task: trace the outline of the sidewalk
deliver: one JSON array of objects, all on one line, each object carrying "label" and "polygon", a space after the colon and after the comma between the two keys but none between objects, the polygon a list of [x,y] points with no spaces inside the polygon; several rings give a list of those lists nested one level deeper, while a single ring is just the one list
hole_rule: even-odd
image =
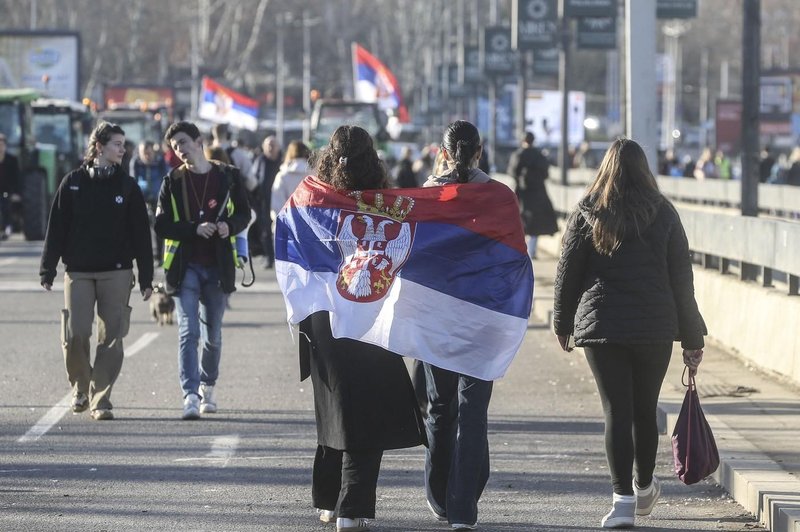
[{"label": "sidewalk", "polygon": [[[720,455],[720,467],[712,477],[740,504],[759,518],[762,523],[773,532],[800,532],[800,389],[745,365],[733,355],[724,351],[707,338],[704,360],[699,369],[697,379],[698,393],[706,416],[713,429]],[[554,256],[542,250],[556,250],[554,239],[540,238],[539,258],[534,262],[535,284],[534,317],[550,324],[553,304],[553,284],[557,261]],[[668,436],[672,433],[685,393],[681,380],[683,366],[680,354],[680,345],[676,343],[671,364],[662,388],[659,405],[662,427]],[[742,313],[742,319],[747,319],[740,309],[735,309],[736,314]]]}]

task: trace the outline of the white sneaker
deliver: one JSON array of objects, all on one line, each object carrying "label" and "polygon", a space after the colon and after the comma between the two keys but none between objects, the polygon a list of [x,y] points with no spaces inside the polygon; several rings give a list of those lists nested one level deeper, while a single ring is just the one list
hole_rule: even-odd
[{"label": "white sneaker", "polygon": [[200,418],[200,399],[197,395],[193,394],[188,394],[184,400],[183,409],[183,414],[182,419],[187,420],[195,420]]},{"label": "white sneaker", "polygon": [[319,520],[324,523],[330,523],[335,521],[336,519],[335,511],[322,509],[317,509],[319,516]]},{"label": "white sneaker", "polygon": [[337,518],[336,525],[337,532],[367,532],[370,530],[368,524],[368,519],[364,518]]},{"label": "white sneaker", "polygon": [[636,505],[636,497],[633,495],[622,495],[614,494],[612,509],[601,521],[602,528],[630,528],[634,526]]},{"label": "white sneaker", "polygon": [[217,413],[217,405],[214,396],[214,385],[200,384],[199,391],[201,397],[200,410],[201,413]]},{"label": "white sneaker", "polygon": [[649,515],[652,511],[661,493],[661,487],[657,477],[653,476],[650,484],[647,488],[639,489],[634,480],[634,492],[636,496],[636,515],[642,516]]}]

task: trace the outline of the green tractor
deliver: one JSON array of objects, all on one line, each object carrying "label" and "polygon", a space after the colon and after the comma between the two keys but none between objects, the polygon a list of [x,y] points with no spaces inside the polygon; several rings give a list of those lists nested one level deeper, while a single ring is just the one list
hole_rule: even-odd
[{"label": "green tractor", "polygon": [[32,102],[33,117],[32,128],[37,146],[54,146],[56,159],[54,173],[48,172],[47,189],[47,194],[52,197],[60,181],[68,172],[77,167],[82,163],[89,134],[93,125],[93,116],[88,106],[68,100],[42,98]]},{"label": "green tractor", "polygon": [[47,192],[48,169],[51,175],[55,175],[55,150],[45,145],[37,147],[32,131],[32,102],[40,97],[36,91],[29,89],[0,89],[0,128],[7,137],[7,151],[18,158],[20,167],[19,198],[12,197],[12,226],[15,231],[22,231],[27,240],[43,240],[45,235],[50,198]]}]

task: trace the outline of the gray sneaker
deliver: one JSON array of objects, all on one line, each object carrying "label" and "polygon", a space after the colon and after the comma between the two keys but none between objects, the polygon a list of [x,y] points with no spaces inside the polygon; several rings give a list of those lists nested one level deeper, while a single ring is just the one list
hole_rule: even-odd
[{"label": "gray sneaker", "polygon": [[83,392],[76,392],[73,396],[71,403],[71,408],[73,412],[77,413],[85,411],[89,406],[89,400],[87,394]]},{"label": "gray sneaker", "polygon": [[613,494],[613,505],[611,510],[601,521],[602,528],[630,528],[634,526],[636,505],[636,497],[632,495],[623,495]]},{"label": "gray sneaker", "polygon": [[657,477],[653,476],[652,480],[649,486],[645,488],[639,488],[634,481],[634,492],[636,496],[636,515],[643,516],[649,515],[654,507],[661,493],[661,487]]},{"label": "gray sneaker", "polygon": [[184,400],[183,409],[183,413],[182,420],[195,420],[200,418],[200,399],[197,395],[193,394],[188,394]]},{"label": "gray sneaker", "polygon": [[200,408],[201,413],[217,413],[217,404],[214,395],[214,385],[200,384],[199,391],[201,397]]}]

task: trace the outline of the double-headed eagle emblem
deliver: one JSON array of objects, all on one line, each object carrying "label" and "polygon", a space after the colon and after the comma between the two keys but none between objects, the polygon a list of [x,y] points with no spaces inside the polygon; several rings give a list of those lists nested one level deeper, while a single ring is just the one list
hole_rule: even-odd
[{"label": "double-headed eagle emblem", "polygon": [[340,215],[340,220],[337,235],[337,242],[343,258],[337,281],[337,288],[340,294],[348,300],[360,302],[372,302],[380,299],[388,292],[399,270],[408,258],[411,249],[416,223],[404,220],[413,207],[414,200],[399,195],[392,206],[384,206],[382,194],[376,192],[373,203],[365,202],[361,192],[357,191],[351,194],[357,199],[357,212],[343,210]]}]

